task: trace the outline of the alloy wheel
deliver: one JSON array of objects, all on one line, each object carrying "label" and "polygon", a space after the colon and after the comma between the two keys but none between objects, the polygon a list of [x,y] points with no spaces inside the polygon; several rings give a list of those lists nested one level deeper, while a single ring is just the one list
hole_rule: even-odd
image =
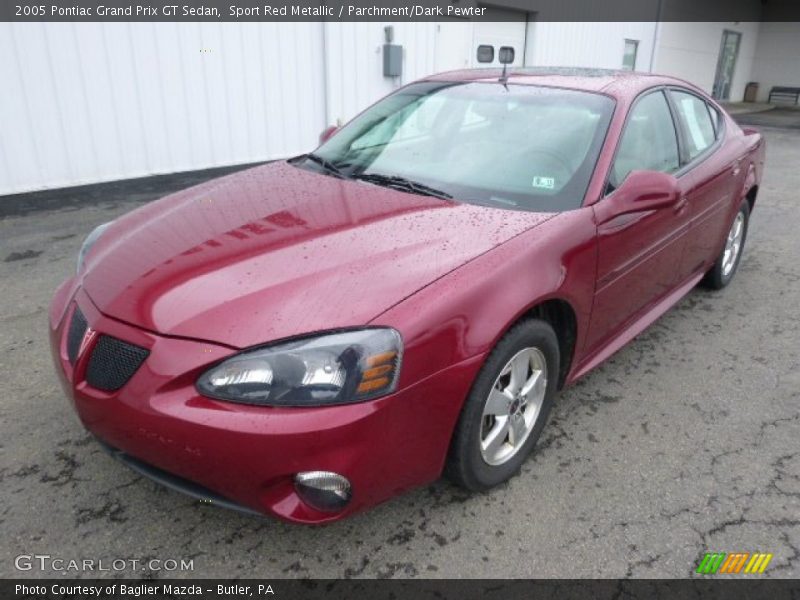
[{"label": "alloy wheel", "polygon": [[744,224],[745,218],[743,212],[738,212],[736,217],[728,234],[724,251],[722,265],[722,274],[725,278],[731,273],[735,265],[741,249],[744,231]]},{"label": "alloy wheel", "polygon": [[540,414],[547,387],[547,364],[544,355],[538,348],[530,347],[517,352],[505,365],[496,379],[484,406],[481,423],[480,442],[481,457],[488,464],[494,466],[503,464],[513,457],[524,445]]}]

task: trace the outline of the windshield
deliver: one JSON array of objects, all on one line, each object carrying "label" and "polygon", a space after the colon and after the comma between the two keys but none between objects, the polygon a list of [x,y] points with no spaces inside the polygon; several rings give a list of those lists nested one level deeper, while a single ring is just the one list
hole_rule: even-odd
[{"label": "windshield", "polygon": [[581,91],[498,83],[423,82],[410,85],[387,97],[358,116],[312,154],[296,164],[321,172],[396,187],[419,193],[451,197],[457,201],[525,210],[555,212],[578,208],[581,204],[615,104],[609,97]]}]

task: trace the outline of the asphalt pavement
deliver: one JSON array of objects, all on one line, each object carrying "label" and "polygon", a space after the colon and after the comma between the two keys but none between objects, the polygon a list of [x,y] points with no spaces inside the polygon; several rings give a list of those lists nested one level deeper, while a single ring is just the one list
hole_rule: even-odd
[{"label": "asphalt pavement", "polygon": [[38,555],[80,560],[192,560],[193,570],[168,572],[152,564],[102,572],[68,570],[63,576],[193,577],[689,577],[705,552],[768,552],[775,555],[763,576],[800,577],[800,160],[800,113],[770,112],[753,115],[768,139],[766,174],[751,222],[744,257],[734,282],[722,293],[697,289],[608,362],[562,393],[538,448],[518,477],[488,494],[470,495],[441,480],[341,522],[323,527],[296,526],[240,514],[202,504],[143,479],[106,455],[78,424],[54,374],[47,343],[47,305],[56,286],[74,270],[77,250],[88,231],[159,194],[159,187],[127,196],[123,185],[115,195],[59,205],[56,198],[39,211],[13,210],[0,220],[0,382],[0,472],[3,500],[0,510],[0,577],[62,576],[34,565],[28,570],[16,570],[17,556]]}]

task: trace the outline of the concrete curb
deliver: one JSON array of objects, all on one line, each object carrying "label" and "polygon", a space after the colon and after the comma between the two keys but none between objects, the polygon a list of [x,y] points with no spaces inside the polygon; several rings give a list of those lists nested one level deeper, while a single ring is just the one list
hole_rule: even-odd
[{"label": "concrete curb", "polygon": [[722,105],[729,114],[733,116],[734,115],[749,114],[765,112],[775,109],[777,105],[765,103],[755,103],[736,102],[732,103],[722,103]]}]

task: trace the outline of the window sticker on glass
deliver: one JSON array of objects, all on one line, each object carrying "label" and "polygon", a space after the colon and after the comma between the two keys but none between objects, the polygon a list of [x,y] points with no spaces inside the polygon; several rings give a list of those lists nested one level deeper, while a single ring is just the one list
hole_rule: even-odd
[{"label": "window sticker on glass", "polygon": [[681,104],[683,112],[686,117],[686,122],[693,142],[696,148],[703,148],[707,145],[704,139],[704,135],[700,128],[698,116],[695,112],[695,104],[692,98],[688,97],[681,100]]},{"label": "window sticker on glass", "polygon": [[532,185],[534,188],[547,189],[555,189],[555,179],[552,177],[534,176],[532,181]]}]

